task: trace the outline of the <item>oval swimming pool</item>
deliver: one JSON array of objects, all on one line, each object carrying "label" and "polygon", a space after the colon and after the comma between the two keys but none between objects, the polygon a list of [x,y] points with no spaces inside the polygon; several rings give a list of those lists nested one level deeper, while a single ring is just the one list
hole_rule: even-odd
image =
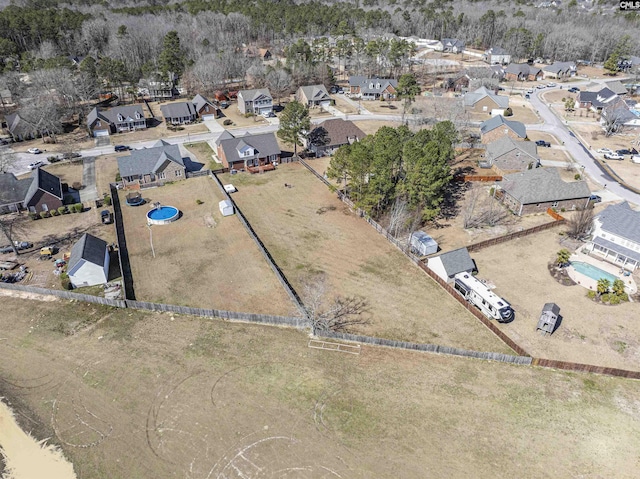
[{"label": "oval swimming pool", "polygon": [[161,225],[170,223],[178,219],[179,215],[179,210],[172,206],[162,206],[151,209],[147,214],[147,221],[149,225]]},{"label": "oval swimming pool", "polygon": [[602,278],[609,280],[611,284],[618,278],[614,275],[592,265],[587,263],[577,261],[575,262],[571,262],[571,266],[575,269],[574,270],[596,281]]}]

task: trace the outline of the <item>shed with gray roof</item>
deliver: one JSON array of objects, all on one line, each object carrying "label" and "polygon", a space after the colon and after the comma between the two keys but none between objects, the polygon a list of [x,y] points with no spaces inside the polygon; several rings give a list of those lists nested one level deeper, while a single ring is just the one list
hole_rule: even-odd
[{"label": "shed with gray roof", "polygon": [[75,288],[103,284],[108,281],[109,267],[110,262],[108,247],[106,241],[89,234],[85,233],[72,247],[67,270],[71,283]]},{"label": "shed with gray roof", "polygon": [[455,274],[465,272],[470,273],[477,268],[466,247],[447,252],[434,257],[429,258],[427,265],[429,269],[433,271],[442,279],[448,283],[453,283]]},{"label": "shed with gray roof", "polygon": [[118,167],[124,186],[137,185],[142,185],[150,183],[180,180],[186,178],[186,168],[178,145],[172,145],[163,140],[159,140],[152,148],[147,148],[139,150],[133,150],[129,156],[118,157]]}]

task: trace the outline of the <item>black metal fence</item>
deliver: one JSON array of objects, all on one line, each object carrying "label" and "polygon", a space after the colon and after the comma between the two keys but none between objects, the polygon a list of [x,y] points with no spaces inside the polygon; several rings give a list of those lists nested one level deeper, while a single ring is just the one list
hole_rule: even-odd
[{"label": "black metal fence", "polygon": [[120,269],[123,278],[125,298],[135,300],[134,282],[131,270],[122,215],[120,198],[115,184],[110,184],[112,203],[114,210],[114,221],[117,235],[118,249],[118,254]]}]

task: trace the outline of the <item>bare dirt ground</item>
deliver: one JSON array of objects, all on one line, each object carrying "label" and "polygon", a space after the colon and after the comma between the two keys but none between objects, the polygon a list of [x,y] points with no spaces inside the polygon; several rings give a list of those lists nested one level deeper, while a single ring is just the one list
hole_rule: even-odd
[{"label": "bare dirt ground", "polygon": [[95,162],[96,174],[96,185],[98,193],[100,196],[104,193],[110,194],[110,183],[115,182],[115,179],[118,173],[117,156],[126,156],[129,154],[127,153],[123,155],[104,155],[97,157]]},{"label": "bare dirt ground", "polygon": [[[579,285],[564,286],[555,281],[548,272],[547,264],[555,260],[557,251],[568,245],[559,243],[564,237],[559,235],[561,228],[550,230],[484,249],[473,254],[479,270],[479,277],[488,279],[497,286],[496,293],[502,295],[515,307],[517,317],[511,324],[499,326],[533,356],[638,370],[640,355],[640,312],[637,304],[627,303],[613,307],[596,304],[586,297],[587,290]],[[560,306],[563,319],[559,329],[551,336],[544,337],[536,334],[536,327],[542,307],[546,302],[555,302]]]},{"label": "bare dirt ground", "polygon": [[400,127],[400,122],[381,121],[371,120],[357,120],[352,122],[366,134],[369,135],[374,134],[383,126],[389,126],[395,128]]},{"label": "bare dirt ground", "polygon": [[[489,362],[365,347],[358,356],[309,349],[306,334],[293,330],[105,308],[78,303],[41,302],[2,298],[6,313],[1,316],[0,390],[10,400],[22,427],[41,439],[48,437],[61,446],[79,478],[222,477],[380,478],[415,477],[466,477],[471,470],[477,478],[513,477],[544,478],[552,469],[554,477],[597,477],[636,478],[640,432],[640,382]],[[496,438],[508,446],[496,452]],[[81,325],[72,336],[67,331]]]},{"label": "bare dirt ground", "polygon": [[[328,282],[330,298],[338,294],[345,296],[360,295],[368,301],[371,311],[371,324],[357,328],[365,334],[417,342],[426,342],[482,350],[505,350],[505,346],[501,344],[455,301],[364,221],[356,217],[324,185],[301,165],[296,163],[280,166],[276,171],[261,175],[221,175],[222,183],[231,182],[240,190],[233,197],[296,290],[301,291],[303,279],[323,272]],[[285,189],[284,183],[294,186]]]},{"label": "bare dirt ground", "polygon": [[[127,191],[120,191],[124,224],[137,299],[172,304],[246,312],[286,315],[293,311],[293,306],[285,292],[259,251],[235,216],[222,217],[217,204],[225,198],[209,177],[201,177],[142,191],[147,204],[139,207],[126,207],[124,199]],[[156,257],[153,258],[150,242],[150,233],[146,220],[146,213],[153,202],[174,206],[182,212],[182,218],[170,224],[151,226]],[[196,204],[197,199],[203,201],[200,205]]]},{"label": "bare dirt ground", "polygon": [[344,99],[344,94],[340,95],[341,94],[330,95],[335,102],[335,108],[346,114],[352,114],[357,113],[357,109],[349,103]]},{"label": "bare dirt ground", "polygon": [[[216,120],[221,125],[223,125],[226,129],[232,129],[235,127],[239,128],[244,127],[262,126],[267,124],[266,119],[259,115],[246,117],[238,111],[237,102],[232,102],[228,108],[222,110],[224,116]],[[234,123],[229,126],[225,126],[223,124],[226,119],[229,119]]]},{"label": "bare dirt ground", "polygon": [[613,160],[607,161],[608,166],[612,168],[614,172],[624,179],[628,184],[640,189],[640,164],[632,163],[628,156],[622,161],[615,161]]}]

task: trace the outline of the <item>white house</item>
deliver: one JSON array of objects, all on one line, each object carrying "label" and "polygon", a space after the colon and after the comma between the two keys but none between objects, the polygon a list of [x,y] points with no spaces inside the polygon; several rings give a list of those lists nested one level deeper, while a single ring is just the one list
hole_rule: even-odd
[{"label": "white house", "polygon": [[238,108],[241,114],[246,114],[251,113],[259,115],[259,114],[272,112],[273,106],[273,99],[268,89],[262,88],[263,89],[242,90],[237,94]]},{"label": "white house", "polygon": [[442,279],[448,283],[453,283],[455,275],[463,272],[470,273],[476,269],[474,261],[472,260],[466,247],[456,249],[428,259],[427,267],[433,271]]},{"label": "white house", "polygon": [[72,248],[67,270],[68,275],[72,285],[75,287],[91,286],[99,284],[105,284],[108,280],[109,266],[109,250],[105,241],[89,234],[85,233],[80,239]]},{"label": "white house", "polygon": [[491,65],[497,65],[495,64],[506,65],[511,63],[511,55],[507,51],[500,47],[494,47],[485,51],[483,55],[483,60],[487,63]]},{"label": "white house", "polygon": [[591,251],[598,255],[604,260],[610,262],[630,271],[635,271],[640,265],[640,212],[633,210],[627,201],[619,204],[609,206],[594,218],[592,234],[592,239],[589,245]]}]

